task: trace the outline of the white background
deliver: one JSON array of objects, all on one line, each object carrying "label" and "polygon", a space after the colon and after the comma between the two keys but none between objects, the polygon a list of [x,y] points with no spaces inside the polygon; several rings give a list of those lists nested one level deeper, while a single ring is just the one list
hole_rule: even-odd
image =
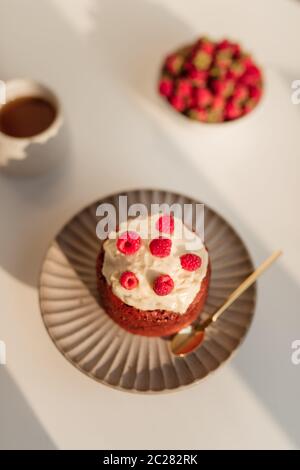
[{"label": "white background", "polygon": [[[300,367],[291,363],[291,341],[300,338],[300,271],[299,233],[300,107],[291,103],[291,81],[300,78],[300,3],[294,0],[22,0],[0,0],[0,79],[24,76],[38,79],[55,88],[63,103],[68,133],[68,150],[56,171],[41,177],[22,180],[0,175],[0,338],[7,344],[7,366],[0,366],[0,447],[5,448],[226,448],[300,448]],[[257,265],[276,248],[284,249],[284,257],[259,282],[258,303],[254,323],[246,340],[234,360],[195,387],[176,393],[154,396],[133,395],[112,390],[93,381],[79,372],[60,355],[46,333],[39,312],[36,286],[40,264],[48,244],[64,222],[80,208],[107,193],[138,187],[151,187],[175,190],[207,202],[229,220],[242,235]],[[225,35],[239,40],[264,65],[266,76],[266,94],[262,105],[248,118],[234,124],[206,127],[186,122],[163,106],[155,91],[156,74],[162,57],[171,49],[204,33],[218,38]]]}]

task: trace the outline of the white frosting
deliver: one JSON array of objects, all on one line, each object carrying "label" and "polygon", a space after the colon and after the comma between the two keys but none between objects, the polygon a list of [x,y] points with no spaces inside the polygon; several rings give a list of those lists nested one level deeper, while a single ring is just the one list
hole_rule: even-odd
[{"label": "white frosting", "polygon": [[[103,245],[104,249],[104,260],[102,272],[107,282],[112,288],[113,293],[126,304],[141,310],[167,310],[184,314],[200,289],[202,280],[206,277],[208,265],[208,255],[207,251],[198,235],[188,229],[179,218],[175,218],[175,229],[173,234],[160,234],[155,227],[156,222],[161,215],[157,214],[143,219],[133,219],[121,224],[119,228],[119,234],[130,230],[137,231],[142,237],[140,249],[132,255],[124,255],[118,249],[116,243],[118,234],[113,231]],[[172,242],[171,254],[167,257],[161,258],[152,255],[149,249],[150,240],[159,236],[171,238]],[[153,283],[156,277],[163,274],[168,274],[174,280],[174,288],[168,295],[162,296],[157,295],[153,289]],[[199,256],[202,261],[200,268],[192,272],[182,269],[180,261],[180,256],[186,253],[193,253]],[[124,271],[131,271],[135,273],[139,281],[138,287],[128,291],[121,285],[119,280],[121,275]],[[151,237],[147,235],[151,233]]]}]

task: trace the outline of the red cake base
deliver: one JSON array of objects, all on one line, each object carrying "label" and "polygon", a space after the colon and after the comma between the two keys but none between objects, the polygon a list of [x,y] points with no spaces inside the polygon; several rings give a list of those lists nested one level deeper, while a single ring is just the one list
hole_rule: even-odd
[{"label": "red cake base", "polygon": [[126,304],[116,296],[115,296],[102,273],[103,257],[103,251],[98,255],[97,266],[97,282],[102,304],[109,316],[124,329],[132,333],[147,336],[168,336],[176,333],[181,329],[189,325],[196,319],[203,308],[206,300],[209,286],[210,274],[210,265],[208,268],[207,274],[202,283],[198,293],[184,314],[179,314],[171,311],[161,310],[154,310],[148,311],[140,310]]}]

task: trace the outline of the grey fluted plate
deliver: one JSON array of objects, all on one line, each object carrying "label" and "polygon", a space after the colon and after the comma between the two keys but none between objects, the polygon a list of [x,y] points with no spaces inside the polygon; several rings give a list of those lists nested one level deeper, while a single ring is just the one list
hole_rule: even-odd
[{"label": "grey fluted plate", "polygon": [[[254,313],[255,303],[255,285],[240,297],[217,322],[209,327],[207,336],[202,347],[185,358],[171,356],[168,340],[161,338],[149,338],[131,334],[127,332],[114,323],[99,304],[96,284],[95,263],[101,244],[96,235],[96,226],[99,219],[96,215],[96,209],[100,203],[107,202],[116,205],[119,195],[123,194],[128,196],[128,203],[144,203],[148,206],[152,203],[194,203],[198,202],[177,194],[163,191],[139,190],[113,195],[92,204],[80,212],[66,224],[49,247],[41,269],[39,289],[41,312],[45,326],[54,343],[62,354],[83,373],[100,382],[118,389],[136,392],[158,393],[183,388],[202,379],[216,369],[229,358],[239,345],[247,333]],[[212,314],[253,269],[249,254],[241,239],[227,222],[211,209],[205,206],[205,242],[210,255],[212,274],[210,288],[205,310],[206,314]]]}]

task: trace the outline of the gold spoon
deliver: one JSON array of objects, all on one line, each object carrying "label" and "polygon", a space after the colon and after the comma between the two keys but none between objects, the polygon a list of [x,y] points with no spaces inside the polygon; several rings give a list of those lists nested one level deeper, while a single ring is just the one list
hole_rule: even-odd
[{"label": "gold spoon", "polygon": [[216,322],[217,320],[228,307],[257,280],[257,279],[282,253],[280,250],[276,251],[268,258],[232,292],[225,302],[213,315],[203,322],[199,324],[191,325],[179,331],[171,340],[171,350],[174,355],[179,356],[184,356],[190,353],[200,346],[204,339],[205,335],[205,329],[212,323]]}]

